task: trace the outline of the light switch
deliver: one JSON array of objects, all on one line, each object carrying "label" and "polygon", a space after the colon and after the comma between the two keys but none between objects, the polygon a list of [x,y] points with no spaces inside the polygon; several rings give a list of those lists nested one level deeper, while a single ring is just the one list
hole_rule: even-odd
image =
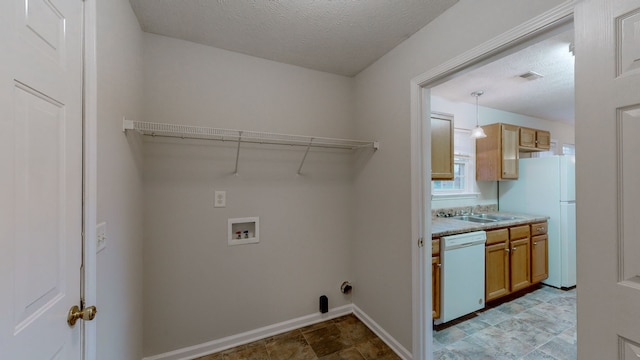
[{"label": "light switch", "polygon": [[96,225],[96,253],[97,253],[103,250],[106,246],[107,239],[106,232],[106,221]]},{"label": "light switch", "polygon": [[215,196],[214,207],[219,208],[220,208],[226,207],[226,191],[215,191]]}]

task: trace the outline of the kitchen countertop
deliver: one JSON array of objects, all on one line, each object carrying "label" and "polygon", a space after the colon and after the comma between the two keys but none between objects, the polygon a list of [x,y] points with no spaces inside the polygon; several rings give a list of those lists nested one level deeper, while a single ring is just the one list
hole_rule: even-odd
[{"label": "kitchen countertop", "polygon": [[477,223],[455,219],[450,217],[432,217],[432,237],[437,237],[482,230],[488,230],[500,228],[546,221],[550,218],[547,216],[505,212],[491,212],[488,214],[494,214],[504,216],[518,217],[518,219],[510,220],[498,221],[490,223]]}]

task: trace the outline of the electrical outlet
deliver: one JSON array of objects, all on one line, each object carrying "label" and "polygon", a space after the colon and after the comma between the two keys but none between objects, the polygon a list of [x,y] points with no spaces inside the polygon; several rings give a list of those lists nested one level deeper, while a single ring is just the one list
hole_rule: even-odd
[{"label": "electrical outlet", "polygon": [[214,207],[219,208],[227,207],[226,206],[226,191],[215,191],[215,194]]},{"label": "electrical outlet", "polygon": [[106,228],[106,221],[96,225],[96,253],[97,253],[103,250],[106,246],[107,241]]}]

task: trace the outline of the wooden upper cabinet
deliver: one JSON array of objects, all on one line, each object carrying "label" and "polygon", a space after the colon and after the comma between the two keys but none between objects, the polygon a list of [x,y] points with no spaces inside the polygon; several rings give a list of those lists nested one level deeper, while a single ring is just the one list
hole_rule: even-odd
[{"label": "wooden upper cabinet", "polygon": [[519,151],[543,151],[550,150],[551,141],[550,136],[550,132],[548,131],[533,129],[529,128],[521,127],[519,131]]},{"label": "wooden upper cabinet", "polygon": [[551,138],[550,133],[549,131],[537,130],[536,133],[536,148],[540,150],[550,150],[551,148]]},{"label": "wooden upper cabinet", "polygon": [[518,140],[519,130],[517,126],[502,124],[502,179],[518,179],[518,158],[519,160]]},{"label": "wooden upper cabinet", "polygon": [[454,150],[454,126],[453,115],[435,112],[431,114],[431,176],[432,180],[454,180],[454,160],[453,156]]},{"label": "wooden upper cabinet", "polygon": [[482,126],[487,136],[486,138],[476,139],[476,179],[480,181],[513,180],[518,178],[519,140],[519,127],[507,124],[498,123]]},{"label": "wooden upper cabinet", "polygon": [[476,140],[476,180],[481,181],[512,180],[518,180],[518,168],[519,152],[545,151],[550,150],[551,142],[551,137],[549,131],[540,130],[500,123],[482,126],[488,137]]},{"label": "wooden upper cabinet", "polygon": [[534,129],[526,128],[520,128],[520,134],[519,145],[520,147],[531,148],[535,148],[536,144],[536,132]]}]

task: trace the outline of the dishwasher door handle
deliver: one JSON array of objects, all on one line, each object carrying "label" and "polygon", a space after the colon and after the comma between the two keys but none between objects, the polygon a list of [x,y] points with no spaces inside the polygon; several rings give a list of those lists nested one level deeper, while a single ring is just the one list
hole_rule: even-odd
[{"label": "dishwasher door handle", "polygon": [[457,249],[464,248],[472,246],[480,245],[485,243],[485,240],[480,240],[482,241],[478,241],[467,243],[452,245],[448,247],[445,247],[445,251],[448,251]]}]

